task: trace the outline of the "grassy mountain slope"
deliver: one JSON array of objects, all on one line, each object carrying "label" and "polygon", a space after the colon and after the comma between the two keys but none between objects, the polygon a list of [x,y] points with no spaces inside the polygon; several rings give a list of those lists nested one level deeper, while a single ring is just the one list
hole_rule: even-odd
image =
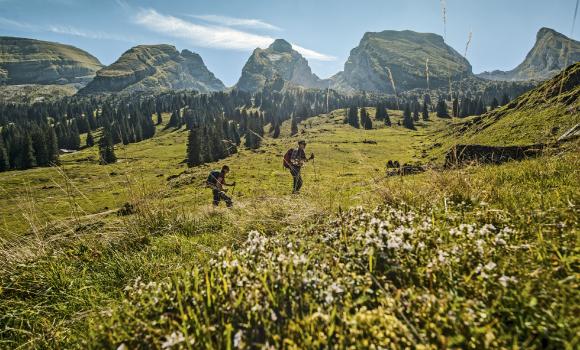
[{"label": "grassy mountain slope", "polygon": [[580,63],[576,63],[557,76],[519,97],[507,105],[503,106],[480,117],[474,117],[459,123],[450,130],[456,143],[495,145],[521,145],[555,141],[563,133],[580,122]]},{"label": "grassy mountain slope", "polygon": [[[445,141],[436,131],[449,125],[447,119],[419,123],[415,132],[398,127],[358,130],[342,124],[344,110],[303,121],[299,129],[318,158],[304,169],[305,185],[302,195],[290,196],[290,177],[281,167],[281,156],[299,137],[289,137],[289,125],[284,124],[280,140],[267,137],[259,151],[244,150],[222,162],[189,169],[182,164],[187,132],[158,129],[156,138],[116,148],[120,162],[110,166],[97,166],[95,148],[64,156],[62,169],[34,169],[0,174],[0,215],[3,219],[0,240],[0,324],[8,325],[0,333],[0,346],[60,348],[80,347],[133,348],[141,347],[246,348],[267,345],[277,348],[365,347],[484,348],[573,348],[578,332],[575,309],[579,296],[574,270],[578,222],[578,150],[510,164],[428,172],[414,176],[385,178],[384,165],[387,160],[426,161],[422,151],[435,142]],[[233,211],[209,206],[210,194],[202,185],[208,171],[226,162],[233,168],[230,178],[238,183],[233,194],[236,204]],[[130,202],[133,214],[118,217],[112,210]],[[389,111],[394,124],[402,118],[399,112]]]},{"label": "grassy mountain slope", "polygon": [[86,81],[93,77],[96,71],[102,68],[102,64],[93,56],[86,52],[75,47],[58,43],[23,38],[7,37],[0,37],[0,82],[13,85],[18,84],[60,84]]}]

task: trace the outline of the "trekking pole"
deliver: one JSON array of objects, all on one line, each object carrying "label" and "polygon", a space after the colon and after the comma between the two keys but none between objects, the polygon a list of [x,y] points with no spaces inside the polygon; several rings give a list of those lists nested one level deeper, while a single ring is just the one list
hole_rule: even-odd
[{"label": "trekking pole", "polygon": [[317,182],[319,181],[317,171],[315,160],[316,159],[312,159],[313,167],[315,175],[315,178]]}]

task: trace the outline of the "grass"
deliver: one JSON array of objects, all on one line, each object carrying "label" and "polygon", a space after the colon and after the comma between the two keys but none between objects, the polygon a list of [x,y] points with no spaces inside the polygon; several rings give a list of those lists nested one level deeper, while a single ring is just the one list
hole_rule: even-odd
[{"label": "grass", "polygon": [[[331,115],[312,118],[301,125],[302,135],[289,137],[289,125],[283,125],[281,139],[265,138],[263,147],[256,152],[244,150],[225,161],[187,170],[184,164],[186,132],[163,130],[151,140],[118,148],[119,163],[111,166],[96,165],[96,148],[64,156],[62,169],[38,169],[0,174],[0,213],[5,223],[1,241],[0,302],[0,348],[116,348],[123,344],[129,348],[203,347],[346,348],[399,348],[405,346],[422,348],[574,348],[578,343],[577,243],[578,215],[578,144],[572,144],[567,151],[521,162],[441,171],[432,170],[416,176],[384,178],[385,161],[427,162],[424,151],[436,142],[447,142],[436,130],[446,127],[446,119],[419,124],[417,132],[397,127],[358,131],[341,123],[344,111],[334,111]],[[318,158],[304,169],[305,191],[299,196],[290,195],[290,176],[281,168],[281,155],[300,138],[305,138]],[[226,162],[232,167],[231,179],[237,181],[234,210],[210,207],[210,193],[201,186],[209,170]],[[109,211],[126,203],[132,203],[133,214],[121,217]],[[401,114],[388,111],[396,124]]]}]

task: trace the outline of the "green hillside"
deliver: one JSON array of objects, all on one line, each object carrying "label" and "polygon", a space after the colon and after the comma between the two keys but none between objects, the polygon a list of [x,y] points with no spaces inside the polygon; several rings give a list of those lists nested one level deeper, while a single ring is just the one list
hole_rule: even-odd
[{"label": "green hillside", "polygon": [[[155,138],[117,148],[118,164],[98,166],[95,147],[62,157],[62,168],[41,168],[0,174],[0,258],[5,262],[0,270],[0,322],[6,326],[0,334],[2,347],[60,348],[81,347],[129,348],[160,347],[250,348],[267,344],[275,347],[310,348],[334,344],[337,348],[364,347],[370,343],[385,347],[421,346],[437,348],[465,346],[477,348],[528,347],[571,347],[576,333],[574,302],[578,298],[573,265],[577,222],[578,180],[578,143],[566,152],[510,164],[444,171],[435,169],[415,176],[384,177],[386,160],[428,163],[427,150],[435,143],[448,141],[436,131],[450,126],[446,119],[418,123],[416,132],[396,126],[402,115],[390,110],[393,128],[375,123],[375,130],[359,130],[343,124],[343,109],[302,122],[298,137],[289,137],[289,125],[283,124],[281,139],[266,137],[260,150],[243,150],[224,161],[189,169],[183,164],[187,132],[159,127]],[[304,168],[305,188],[300,196],[291,195],[290,175],[281,167],[281,155],[300,138],[306,139],[317,160]],[[209,191],[202,186],[208,172],[226,162],[232,167],[231,180],[236,181],[234,210],[211,208]]]},{"label": "green hillside", "polygon": [[450,130],[453,142],[468,144],[501,145],[522,145],[549,142],[553,142],[572,127],[580,123],[580,63],[576,63],[555,77],[519,97],[507,105],[503,106],[480,117],[472,117],[465,121],[458,122]]}]

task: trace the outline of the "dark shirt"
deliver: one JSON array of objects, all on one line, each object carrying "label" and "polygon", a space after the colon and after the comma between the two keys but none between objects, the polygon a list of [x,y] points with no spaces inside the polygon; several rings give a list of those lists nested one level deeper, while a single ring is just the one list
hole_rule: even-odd
[{"label": "dark shirt", "polygon": [[304,149],[299,148],[297,149],[296,149],[292,152],[291,161],[293,167],[300,168],[302,167],[305,161],[307,161],[307,160]]}]

